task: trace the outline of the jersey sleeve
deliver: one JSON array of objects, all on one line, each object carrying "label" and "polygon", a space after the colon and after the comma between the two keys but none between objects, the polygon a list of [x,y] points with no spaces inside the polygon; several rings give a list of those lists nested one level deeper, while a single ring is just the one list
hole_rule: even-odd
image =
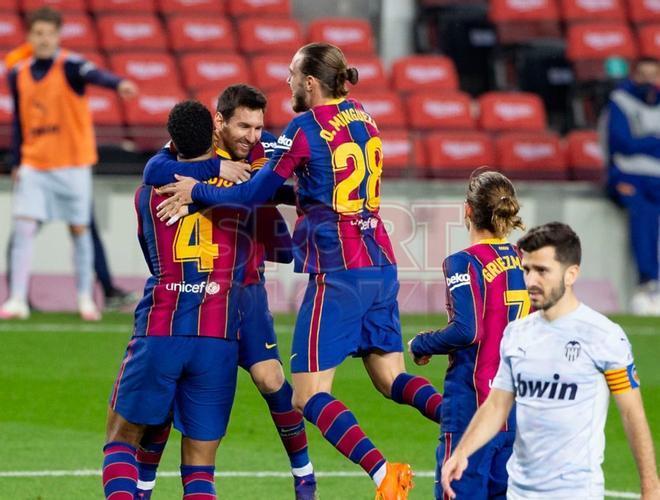
[{"label": "jersey sleeve", "polygon": [[143,173],[143,181],[146,185],[157,186],[161,186],[172,182],[176,182],[174,175],[177,174],[195,178],[201,181],[210,179],[218,176],[220,170],[218,158],[213,158],[197,162],[178,162],[175,155],[166,146],[148,160]]},{"label": "jersey sleeve", "polygon": [[592,357],[598,370],[604,373],[610,391],[614,394],[620,394],[639,387],[639,380],[636,372],[632,350],[630,343],[624,331],[617,325],[613,329],[608,331],[602,340],[594,343],[593,348]]},{"label": "jersey sleeve", "polygon": [[300,166],[306,164],[310,157],[310,148],[303,128],[298,124],[297,120],[293,119],[278,139],[269,163],[272,167],[273,172],[279,175],[285,179],[291,177],[295,169]]},{"label": "jersey sleeve", "polygon": [[482,328],[483,302],[479,284],[479,276],[474,264],[466,253],[460,252],[446,258],[443,265],[449,299],[448,308],[450,317],[448,325],[443,329],[418,335],[414,340],[411,346],[412,352],[416,355],[446,354],[450,352],[470,346],[479,340]]},{"label": "jersey sleeve", "polygon": [[515,391],[514,379],[511,364],[511,359],[508,347],[511,341],[511,330],[508,325],[504,331],[502,340],[500,344],[500,361],[498,369],[490,387],[514,393]]}]

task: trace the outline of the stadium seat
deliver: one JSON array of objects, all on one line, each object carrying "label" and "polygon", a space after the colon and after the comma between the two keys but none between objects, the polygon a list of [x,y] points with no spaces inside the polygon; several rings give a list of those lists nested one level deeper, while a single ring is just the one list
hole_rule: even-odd
[{"label": "stadium seat", "polygon": [[558,135],[554,132],[544,131],[542,132],[516,132],[504,133],[495,139],[495,145],[498,169],[502,171],[508,176],[513,179],[554,180],[563,180],[569,178],[564,155]]},{"label": "stadium seat", "polygon": [[149,49],[161,51],[166,47],[166,37],[160,22],[154,15],[114,15],[102,16],[97,19],[97,25],[100,37],[101,47],[110,54],[119,51],[138,51]]},{"label": "stadium seat", "polygon": [[103,69],[109,69],[109,65],[107,60],[105,56],[104,56],[98,52],[94,51],[81,51],[80,55],[87,60],[92,63],[98,68]]},{"label": "stadium seat", "polygon": [[288,90],[287,81],[291,59],[291,55],[277,55],[273,56],[267,55],[260,55],[252,58],[250,62],[250,66],[252,73],[252,80],[256,86],[263,91],[278,90]]},{"label": "stadium seat", "polygon": [[169,53],[163,52],[157,53],[121,53],[110,57],[110,66],[113,72],[131,79],[136,82],[141,91],[146,90],[153,90],[165,88],[178,84],[177,69],[173,58]]},{"label": "stadium seat", "polygon": [[568,22],[577,22],[586,21],[590,22],[597,21],[619,21],[625,18],[626,13],[623,0],[560,0],[561,17]]},{"label": "stadium seat", "polygon": [[234,17],[251,16],[279,16],[288,18],[292,15],[291,4],[290,0],[227,0],[227,10],[230,15]]},{"label": "stadium seat", "polygon": [[398,129],[407,128],[407,122],[400,96],[396,93],[391,91],[372,91],[364,92],[360,90],[358,85],[351,96],[357,99],[362,104],[364,108],[372,117],[380,130],[387,129]]},{"label": "stadium seat", "polygon": [[288,90],[270,92],[266,94],[268,102],[265,117],[265,127],[277,136],[296,115],[293,111],[291,105],[291,92]]},{"label": "stadium seat", "polygon": [[186,51],[235,51],[236,45],[233,28],[229,20],[220,16],[203,16],[199,15],[191,16],[177,15],[168,19],[166,25],[171,48],[175,51],[181,52]]},{"label": "stadium seat", "polygon": [[211,53],[196,53],[183,55],[179,60],[179,64],[185,87],[192,92],[208,88],[213,89],[217,92],[232,84],[249,81],[249,71],[244,58],[237,54],[223,53],[219,54]]},{"label": "stadium seat", "polygon": [[71,13],[64,16],[61,31],[61,45],[68,49],[80,51],[94,51],[98,50],[98,43],[96,35],[96,28],[90,17],[85,14],[75,14]]},{"label": "stadium seat", "polygon": [[348,65],[357,68],[359,77],[357,87],[363,89],[367,89],[389,90],[389,83],[381,59],[377,56],[350,56],[348,59]]},{"label": "stadium seat", "polygon": [[479,125],[481,129],[494,132],[518,130],[532,131],[543,131],[546,127],[546,116],[542,101],[538,95],[524,92],[504,92],[494,91],[483,94],[478,100],[480,110]]},{"label": "stadium seat", "polygon": [[123,123],[122,110],[117,93],[113,90],[101,88],[97,86],[90,86],[87,91],[89,106],[93,119],[97,143],[101,145],[111,144],[114,145],[120,145],[125,139],[125,131]]},{"label": "stadium seat", "polygon": [[496,27],[499,43],[505,45],[518,44],[541,38],[559,38],[561,34],[559,22],[559,14],[556,0],[491,0],[489,14]]},{"label": "stadium seat", "polygon": [[437,177],[466,179],[475,168],[482,166],[487,166],[495,168],[495,157],[492,139],[486,133],[474,131],[464,132],[436,132],[428,135],[424,141],[426,152],[426,162],[428,166],[428,173],[432,176]]},{"label": "stadium seat", "polygon": [[87,9],[86,0],[81,0],[20,0],[20,10],[27,13],[42,7],[47,6],[51,7],[59,11],[68,14],[63,18],[66,20],[69,12],[74,12],[83,13]]},{"label": "stadium seat", "polygon": [[142,0],[138,1],[130,0],[87,0],[90,9],[94,14],[117,13],[151,14],[155,13],[155,4],[154,0]]},{"label": "stadium seat", "polygon": [[660,58],[660,24],[648,24],[639,27],[637,32],[639,43],[639,52],[642,57]]},{"label": "stadium seat", "polygon": [[410,94],[404,102],[408,118],[409,125],[412,129],[422,131],[436,129],[475,129],[475,120],[472,114],[472,102],[470,96],[463,92],[430,93],[426,90],[418,93]]},{"label": "stadium seat", "polygon": [[598,132],[592,130],[574,130],[566,136],[566,142],[567,162],[570,170],[571,178],[577,180],[602,181],[605,174],[605,169],[603,153],[599,140]]},{"label": "stadium seat", "polygon": [[384,160],[383,169],[383,177],[413,177],[416,171],[416,166],[423,166],[425,162],[424,157],[424,149],[423,144],[420,139],[412,136],[408,131],[402,130],[385,130],[380,135],[383,146],[383,156]]},{"label": "stadium seat", "polygon": [[216,16],[224,14],[225,10],[223,0],[156,0],[158,11],[162,14],[167,16],[174,15],[208,15],[211,20]]},{"label": "stadium seat", "polygon": [[142,91],[135,99],[121,101],[124,114],[128,128],[128,134],[134,141],[138,150],[152,151],[160,148],[169,138],[165,125],[171,108],[186,97],[182,90],[175,86],[166,89]]},{"label": "stadium seat", "polygon": [[0,0],[0,11],[1,13],[2,11],[4,16],[5,14],[4,13],[16,13],[19,9],[19,1],[17,0]]},{"label": "stadium seat", "polygon": [[660,2],[657,0],[628,0],[628,11],[630,19],[635,23],[640,24],[652,22],[660,22]]},{"label": "stadium seat", "polygon": [[630,60],[637,56],[637,49],[631,32],[627,24],[623,23],[601,22],[603,23],[582,23],[570,25],[567,32],[567,55],[574,65],[578,80],[601,80],[606,77],[604,65],[605,58],[614,57],[620,57]]},{"label": "stadium seat", "polygon": [[[12,136],[11,129],[12,131],[13,107],[13,101],[6,83],[0,84],[0,149],[7,149],[9,148]],[[6,78],[5,75],[0,75],[5,82]]]},{"label": "stadium seat", "polygon": [[241,50],[248,54],[284,54],[291,57],[303,43],[301,28],[297,21],[290,19],[258,17],[248,17],[240,20],[238,25],[239,43]]},{"label": "stadium seat", "polygon": [[221,89],[206,88],[198,91],[194,93],[194,98],[203,104],[215,115],[217,105],[217,101],[220,94]]},{"label": "stadium seat", "polygon": [[424,89],[433,90],[458,90],[458,79],[455,67],[452,60],[445,56],[431,55],[416,55],[403,57],[393,62],[392,69],[392,88],[401,92],[419,91]]},{"label": "stadium seat", "polygon": [[323,18],[311,22],[308,27],[308,34],[307,39],[309,43],[313,42],[324,41],[337,46],[348,56],[355,55],[375,55],[375,47],[374,38],[371,25],[368,20],[352,18]]},{"label": "stadium seat", "polygon": [[0,50],[3,52],[7,51],[16,47],[25,41],[25,36],[23,24],[18,16],[14,13],[4,13],[0,19]]}]

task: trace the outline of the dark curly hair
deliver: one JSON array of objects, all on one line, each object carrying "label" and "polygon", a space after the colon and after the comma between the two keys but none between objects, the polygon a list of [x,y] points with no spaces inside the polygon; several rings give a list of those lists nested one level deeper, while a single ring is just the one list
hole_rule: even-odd
[{"label": "dark curly hair", "polygon": [[208,109],[198,101],[194,100],[187,100],[178,103],[173,107],[168,116],[167,129],[170,136],[178,152],[182,158],[194,158],[207,152],[211,148],[213,129],[213,119]]}]

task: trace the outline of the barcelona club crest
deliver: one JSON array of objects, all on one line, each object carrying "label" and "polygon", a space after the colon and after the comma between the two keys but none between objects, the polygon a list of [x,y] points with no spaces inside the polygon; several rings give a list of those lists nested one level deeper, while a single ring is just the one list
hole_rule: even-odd
[{"label": "barcelona club crest", "polygon": [[575,361],[580,355],[581,347],[580,343],[576,341],[571,341],[566,344],[565,349],[565,356],[568,361],[571,362]]}]

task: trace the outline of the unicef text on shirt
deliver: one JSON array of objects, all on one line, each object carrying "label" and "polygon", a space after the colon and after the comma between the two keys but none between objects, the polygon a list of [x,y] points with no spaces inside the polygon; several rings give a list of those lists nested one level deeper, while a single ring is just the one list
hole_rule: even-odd
[{"label": "unicef text on shirt", "polygon": [[205,293],[208,295],[214,295],[220,292],[221,288],[219,284],[215,282],[189,283],[184,281],[177,283],[170,283],[166,284],[166,289],[169,291],[175,291],[181,293]]}]

